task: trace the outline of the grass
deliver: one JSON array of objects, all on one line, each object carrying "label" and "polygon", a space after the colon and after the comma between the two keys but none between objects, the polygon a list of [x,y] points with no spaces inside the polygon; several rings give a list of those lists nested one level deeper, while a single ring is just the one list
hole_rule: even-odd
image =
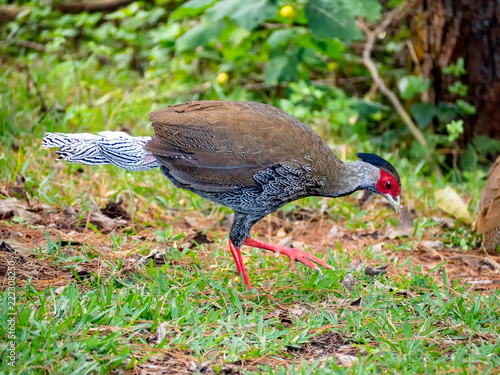
[{"label": "grass", "polygon": [[[459,222],[447,229],[433,216],[446,216],[435,207],[433,192],[449,183],[471,202],[471,210],[475,212],[485,173],[479,171],[458,182],[455,174],[443,179],[428,176],[411,161],[387,154],[398,167],[403,181],[405,202],[417,210],[413,237],[390,240],[383,238],[386,228],[397,224],[396,216],[376,201],[361,209],[354,198],[327,200],[322,214],[323,199],[309,198],[294,202],[256,225],[255,234],[274,242],[280,241],[280,227],[312,253],[324,254],[334,269],[315,273],[300,265],[289,273],[287,260],[246,248],[244,258],[255,290],[251,293],[242,288],[226,245],[227,230],[223,220],[231,211],[173,187],[156,171],[130,173],[111,167],[90,167],[54,162],[52,151],[38,148],[44,131],[74,132],[126,129],[136,136],[152,133],[145,114],[161,106],[197,98],[182,93],[177,99],[168,83],[158,78],[153,80],[96,69],[95,61],[58,63],[46,56],[32,72],[49,110],[44,113],[34,87],[26,84],[26,73],[9,68],[0,78],[1,111],[0,118],[2,153],[0,160],[0,185],[2,198],[15,196],[26,204],[16,187],[21,176],[25,178],[24,188],[32,207],[38,207],[44,221],[35,224],[8,217],[0,221],[0,238],[16,248],[16,253],[0,252],[2,262],[15,261],[17,272],[15,315],[15,366],[6,363],[9,341],[0,342],[1,366],[3,373],[38,374],[136,373],[160,368],[169,373],[231,373],[234,365],[242,373],[264,374],[465,373],[494,373],[500,370],[500,310],[498,289],[481,290],[461,281],[463,274],[483,277],[474,265],[459,269],[457,257],[473,255],[478,243],[467,226]],[[122,198],[131,219],[126,227],[104,234],[88,220],[91,194],[101,208],[106,202]],[[450,256],[443,250],[441,259],[420,256],[419,244],[422,239],[443,241]],[[389,274],[373,277],[352,266],[362,258],[370,265],[390,264]],[[231,90],[214,86],[213,100],[223,91],[225,100],[252,99],[252,93],[231,95]],[[62,211],[65,206],[75,207],[74,226],[64,229]],[[188,238],[195,232],[204,231],[212,242],[196,245]],[[0,333],[4,338],[9,329],[9,314],[0,315]],[[369,142],[350,139],[348,157]],[[351,292],[342,285],[347,274],[352,274],[358,283]],[[4,312],[10,308],[5,281],[0,302]],[[333,225],[338,225],[346,235],[327,237]],[[64,114],[56,109],[56,102],[65,107]],[[303,218],[294,217],[293,212],[302,212]],[[382,252],[374,247],[383,242]]]},{"label": "grass", "polygon": [[[85,373],[94,372],[108,373],[117,368],[140,368],[152,362],[171,368],[166,358],[176,358],[180,363],[192,361],[200,363],[211,361],[215,368],[225,363],[237,363],[258,373],[355,373],[374,372],[409,373],[440,373],[445,372],[486,373],[500,365],[498,342],[499,326],[498,291],[484,297],[463,287],[451,286],[446,278],[436,279],[411,265],[409,274],[402,277],[369,277],[360,272],[355,274],[360,284],[353,292],[346,292],[342,284],[349,258],[347,254],[339,254],[328,259],[335,269],[317,273],[300,268],[297,273],[288,273],[281,260],[268,260],[260,264],[259,252],[253,251],[250,260],[252,280],[258,287],[255,293],[244,292],[238,280],[228,278],[228,272],[219,268],[201,270],[198,251],[190,251],[183,255],[183,264],[156,265],[152,260],[134,272],[124,272],[120,259],[106,262],[108,272],[77,276],[63,288],[48,288],[38,291],[29,281],[18,293],[16,329],[18,333],[16,373]],[[345,345],[360,361],[351,369],[347,369],[322,355]],[[65,267],[68,262],[64,249],[55,244],[50,266]],[[79,263],[91,262],[97,255],[93,249],[82,249],[79,253]],[[321,354],[309,353],[307,347],[318,340]],[[160,325],[164,325],[165,337],[159,343],[156,336]],[[350,302],[362,297],[362,307],[350,306]],[[390,287],[390,291],[377,287],[375,280]],[[321,341],[322,336],[334,334],[335,340]],[[218,262],[217,253],[202,254]],[[6,316],[1,321],[2,330],[7,328]],[[324,362],[324,368],[317,368],[317,361]],[[5,293],[1,305],[8,306]]]}]

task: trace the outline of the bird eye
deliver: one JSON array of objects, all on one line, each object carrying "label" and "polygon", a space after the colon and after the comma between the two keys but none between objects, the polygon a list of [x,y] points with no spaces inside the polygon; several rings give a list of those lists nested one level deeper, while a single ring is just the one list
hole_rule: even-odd
[{"label": "bird eye", "polygon": [[391,182],[387,181],[389,182],[386,182],[385,186],[387,189],[391,189],[392,187],[392,186]]}]

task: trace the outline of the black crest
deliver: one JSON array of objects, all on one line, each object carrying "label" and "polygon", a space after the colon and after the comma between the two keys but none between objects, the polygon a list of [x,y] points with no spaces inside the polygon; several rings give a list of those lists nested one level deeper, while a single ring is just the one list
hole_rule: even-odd
[{"label": "black crest", "polygon": [[391,164],[386,160],[379,156],[375,154],[369,153],[357,153],[356,156],[365,162],[373,165],[379,168],[384,170],[395,178],[399,186],[401,186],[400,178],[398,173],[392,164]]}]

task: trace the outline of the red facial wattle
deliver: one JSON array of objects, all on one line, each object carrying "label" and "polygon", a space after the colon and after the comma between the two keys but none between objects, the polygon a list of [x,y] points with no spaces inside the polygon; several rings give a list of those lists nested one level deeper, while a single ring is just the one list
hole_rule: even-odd
[{"label": "red facial wattle", "polygon": [[381,176],[379,180],[376,185],[377,190],[381,193],[389,195],[393,197],[397,197],[398,196],[400,191],[400,187],[395,178],[384,170],[381,170]]}]

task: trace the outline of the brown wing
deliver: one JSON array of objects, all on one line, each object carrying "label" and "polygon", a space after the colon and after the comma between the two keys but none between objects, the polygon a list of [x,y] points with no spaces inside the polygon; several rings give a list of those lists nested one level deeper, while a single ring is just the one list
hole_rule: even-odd
[{"label": "brown wing", "polygon": [[500,226],[500,157],[498,157],[489,172],[485,187],[483,189],[480,200],[479,213],[476,224],[478,234],[487,232]]},{"label": "brown wing", "polygon": [[297,119],[274,107],[258,103],[244,102],[199,101],[167,107],[148,115],[156,132],[154,138],[145,146],[146,150],[152,153],[169,169],[172,176],[182,183],[210,191],[223,191],[238,188],[242,185],[250,186],[255,184],[254,173],[275,163],[298,165],[309,164],[315,159],[320,164],[324,158],[332,159],[333,154],[323,140],[313,131]]}]

